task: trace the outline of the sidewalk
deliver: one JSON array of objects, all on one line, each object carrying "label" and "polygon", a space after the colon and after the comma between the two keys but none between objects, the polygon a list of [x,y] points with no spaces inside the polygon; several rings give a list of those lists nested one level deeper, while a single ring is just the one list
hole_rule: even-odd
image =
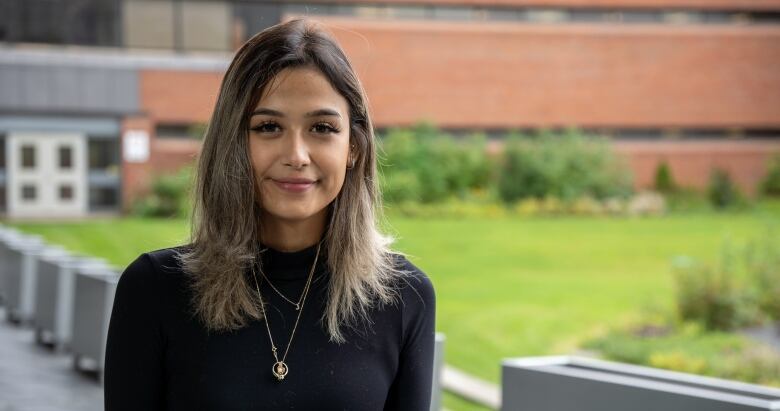
[{"label": "sidewalk", "polygon": [[17,326],[6,321],[5,308],[0,307],[0,411],[103,411],[103,395],[101,386],[94,377],[77,372],[73,367],[72,356],[65,354],[55,354],[52,350],[34,343],[34,331],[30,328]]}]

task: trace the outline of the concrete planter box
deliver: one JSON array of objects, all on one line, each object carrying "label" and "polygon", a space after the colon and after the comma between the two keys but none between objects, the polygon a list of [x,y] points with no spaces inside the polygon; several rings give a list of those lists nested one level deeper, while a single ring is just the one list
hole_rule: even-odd
[{"label": "concrete planter box", "polygon": [[64,249],[57,247],[48,247],[39,236],[22,236],[9,239],[4,243],[6,248],[3,253],[3,259],[2,263],[5,267],[3,278],[4,299],[7,310],[7,319],[12,322],[25,324],[33,321],[35,305],[35,292],[37,276],[37,262],[41,255],[46,254],[54,255],[66,253]]},{"label": "concrete planter box", "polygon": [[79,256],[69,255],[45,256],[39,259],[36,287],[35,323],[36,335],[36,342],[44,344],[51,344],[60,352],[65,351],[71,340],[74,305],[75,283],[75,274],[77,270],[92,267],[110,269],[105,260]]},{"label": "concrete planter box", "polygon": [[6,273],[10,272],[10,267],[8,263],[9,255],[10,251],[8,243],[17,238],[22,237],[22,234],[16,230],[8,227],[0,226],[0,304],[5,305],[7,300],[6,281]]},{"label": "concrete planter box", "polygon": [[502,362],[502,410],[519,410],[550,411],[554,410],[607,411],[627,410],[638,411],[687,411],[696,410],[721,411],[780,410],[780,389],[645,367],[578,357],[528,357],[530,358],[507,359]]},{"label": "concrete planter box", "polygon": [[108,327],[116,288],[119,278],[119,272],[113,268],[97,267],[81,267],[76,270],[71,348],[74,358],[74,365],[76,369],[93,371],[97,372],[102,381]]},{"label": "concrete planter box", "polygon": [[437,411],[441,410],[442,382],[442,376],[444,365],[445,334],[437,332],[435,335],[434,362],[433,374],[432,395],[430,410],[433,411]]}]

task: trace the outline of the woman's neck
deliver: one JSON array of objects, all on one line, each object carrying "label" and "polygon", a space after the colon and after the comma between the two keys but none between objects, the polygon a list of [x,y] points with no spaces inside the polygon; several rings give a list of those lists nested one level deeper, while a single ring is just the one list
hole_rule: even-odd
[{"label": "woman's neck", "polygon": [[298,251],[316,244],[322,237],[325,227],[325,218],[327,213],[323,209],[323,212],[318,213],[305,220],[284,220],[265,213],[262,216],[262,221],[260,233],[260,240],[264,245],[280,251],[291,252]]}]

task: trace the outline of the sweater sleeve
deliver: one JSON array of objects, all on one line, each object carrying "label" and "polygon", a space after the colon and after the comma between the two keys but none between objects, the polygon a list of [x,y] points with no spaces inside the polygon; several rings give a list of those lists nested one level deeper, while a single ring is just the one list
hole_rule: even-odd
[{"label": "sweater sleeve", "polygon": [[160,410],[164,408],[163,341],[159,309],[159,281],[149,254],[142,254],[125,269],[118,282],[107,335],[104,377],[104,398],[106,411],[135,410]]},{"label": "sweater sleeve", "polygon": [[429,411],[432,391],[435,336],[435,294],[433,286],[429,278],[416,267],[404,259],[405,265],[413,273],[406,279],[408,283],[403,291],[402,317],[403,327],[402,347],[400,353],[399,367],[386,401],[385,410]]}]

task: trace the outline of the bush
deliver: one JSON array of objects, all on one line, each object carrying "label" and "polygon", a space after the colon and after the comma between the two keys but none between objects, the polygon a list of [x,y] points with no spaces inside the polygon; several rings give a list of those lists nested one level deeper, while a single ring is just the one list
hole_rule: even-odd
[{"label": "bush", "polygon": [[566,203],[585,197],[590,197],[600,200],[612,197],[624,197],[631,193],[631,183],[630,172],[611,151],[603,138],[586,137],[576,129],[569,129],[565,133],[557,135],[544,131],[536,136],[522,136],[514,132],[508,137],[500,170],[498,190],[503,201],[509,203],[528,198],[555,198]]},{"label": "bush", "polygon": [[676,190],[676,183],[675,183],[669,166],[666,161],[662,161],[656,169],[655,178],[655,189],[662,193],[670,193]]},{"label": "bush", "polygon": [[669,210],[673,212],[695,212],[707,210],[711,210],[712,206],[708,198],[705,194],[690,188],[678,187],[673,191],[664,194]]},{"label": "bush", "polygon": [[710,201],[713,206],[719,209],[729,208],[740,204],[742,200],[740,193],[732,181],[730,176],[726,170],[715,168],[711,173],[708,191],[708,196]]},{"label": "bush", "polygon": [[780,197],[780,154],[774,156],[770,163],[767,174],[761,184],[761,192],[769,196]]},{"label": "bush", "polygon": [[403,170],[385,174],[381,172],[380,177],[380,183],[384,190],[382,190],[384,201],[390,203],[397,203],[419,201],[421,191],[420,182],[417,176],[414,172],[407,170]]},{"label": "bush", "polygon": [[740,305],[743,301],[743,297],[732,277],[734,273],[723,270],[716,270],[709,266],[692,262],[682,264],[678,261],[674,272],[677,289],[676,298],[678,314],[683,321],[695,321],[701,323],[707,330],[719,330],[728,331],[740,326]]},{"label": "bush", "polygon": [[768,316],[776,321],[780,321],[780,242],[774,230],[770,229],[760,238],[749,243],[746,249],[745,263],[751,279],[760,309]]},{"label": "bush", "polygon": [[641,324],[613,328],[603,335],[588,340],[583,343],[584,348],[595,350],[604,357],[611,360],[729,379],[758,384],[780,386],[780,356],[775,350],[740,335],[720,332],[708,332],[696,324],[683,323],[675,326],[664,326],[664,333],[653,333],[649,334],[637,331],[647,327]]},{"label": "bush", "polygon": [[719,264],[715,267],[698,263],[688,257],[680,257],[674,261],[673,267],[677,288],[676,298],[678,313],[682,320],[700,322],[707,330],[730,330],[734,328],[758,323],[768,318],[780,320],[780,242],[773,229],[769,228],[763,235],[750,241],[741,253],[727,243],[723,248]]},{"label": "bush", "polygon": [[177,217],[186,218],[190,210],[190,200],[189,195],[192,182],[192,167],[184,167],[176,173],[157,176],[153,181],[150,192],[148,195],[136,202],[133,209],[133,214],[145,217]]},{"label": "bush", "polygon": [[397,203],[405,201],[419,201],[425,203],[441,202],[450,197],[466,198],[472,190],[483,189],[491,183],[493,172],[493,167],[486,153],[486,136],[479,134],[469,136],[463,141],[457,141],[451,136],[444,134],[428,123],[421,123],[410,129],[391,129],[381,141],[382,158],[379,162],[380,180],[385,200],[390,203]]}]

